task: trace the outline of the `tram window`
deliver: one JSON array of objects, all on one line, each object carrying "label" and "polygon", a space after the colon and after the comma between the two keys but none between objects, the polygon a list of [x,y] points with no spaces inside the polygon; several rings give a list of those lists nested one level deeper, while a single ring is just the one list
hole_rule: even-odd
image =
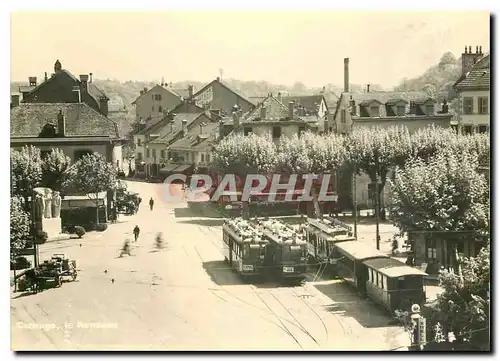
[{"label": "tram window", "polygon": [[386,289],[386,276],[382,275],[381,276],[381,287],[382,289]]},{"label": "tram window", "polygon": [[368,278],[369,282],[373,283],[373,271],[374,270],[370,269],[368,271]]},{"label": "tram window", "polygon": [[378,272],[375,272],[375,281],[376,279],[375,283],[378,287],[379,285],[379,276]]}]

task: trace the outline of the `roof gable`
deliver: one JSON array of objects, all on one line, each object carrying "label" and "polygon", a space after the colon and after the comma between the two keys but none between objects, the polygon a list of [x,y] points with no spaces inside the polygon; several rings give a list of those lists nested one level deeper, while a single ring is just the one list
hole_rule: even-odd
[{"label": "roof gable", "polygon": [[203,87],[193,95],[193,98],[195,98],[202,94],[206,90],[210,87],[217,83],[231,92],[250,105],[255,106],[255,103],[251,101],[232,88],[224,82],[218,78],[212,81]]},{"label": "roof gable", "polygon": [[473,67],[470,72],[462,76],[455,82],[454,87],[458,89],[466,89],[470,88],[472,89],[476,88],[483,89],[490,89],[491,80],[490,69],[490,55],[488,54],[478,61]]},{"label": "roof gable", "polygon": [[205,123],[201,126],[199,125],[189,130],[187,135],[177,140],[170,145],[170,149],[209,149],[216,140],[219,128],[219,123]]},{"label": "roof gable", "polygon": [[[268,122],[272,122],[277,121],[288,119],[288,107],[286,106],[276,98],[271,95],[264,100],[256,106],[257,107],[244,115],[242,123],[252,123],[256,121]],[[266,109],[265,114],[265,118],[261,120],[261,111],[262,107]],[[293,120],[301,120],[300,118],[295,116]]]},{"label": "roof gable", "polygon": [[154,86],[146,92],[140,95],[131,103],[132,105],[136,104],[137,101],[142,98],[154,91],[157,92],[159,91],[163,93],[169,93],[176,97],[181,101],[181,96],[174,91],[170,89],[167,87],[157,84]]},{"label": "roof gable", "polygon": [[300,105],[312,113],[316,113],[323,101],[325,105],[327,105],[326,101],[323,95],[317,95],[295,96],[290,96],[282,97],[282,101],[286,106],[290,102],[294,102],[296,106]]}]

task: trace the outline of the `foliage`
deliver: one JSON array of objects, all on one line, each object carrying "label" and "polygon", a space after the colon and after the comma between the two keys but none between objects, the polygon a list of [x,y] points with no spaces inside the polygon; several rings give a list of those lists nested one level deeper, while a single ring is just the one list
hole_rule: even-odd
[{"label": "foliage", "polygon": [[67,184],[69,184],[80,192],[87,194],[90,198],[95,200],[96,204],[96,211],[97,223],[99,223],[98,208],[99,193],[114,189],[116,185],[116,170],[113,164],[106,161],[105,157],[98,153],[94,153],[89,155],[85,155],[77,162],[71,168]]},{"label": "foliage", "polygon": [[85,234],[86,233],[85,229],[81,226],[76,226],[73,228],[73,232],[79,237],[77,238],[82,238]]},{"label": "foliage", "polygon": [[48,240],[48,236],[47,232],[43,231],[39,231],[35,236],[35,244],[43,244]]},{"label": "foliage", "polygon": [[488,348],[490,339],[489,335],[490,323],[490,296],[489,292],[490,280],[490,246],[484,247],[476,258],[466,258],[462,260],[462,276],[443,270],[439,275],[440,286],[444,288],[444,292],[438,296],[438,306],[448,330],[453,333],[456,339],[463,342],[467,342],[483,348]]},{"label": "foliage", "polygon": [[96,229],[98,232],[102,232],[106,230],[108,227],[108,225],[104,223],[96,225]]},{"label": "foliage", "polygon": [[429,232],[453,232],[453,236],[468,235],[487,230],[489,226],[489,199],[487,182],[484,176],[477,172],[478,161],[476,156],[467,152],[457,153],[452,149],[445,149],[438,152],[436,156],[427,163],[421,159],[410,160],[403,168],[398,169],[391,187],[392,199],[391,218],[396,226],[404,232],[411,230],[425,230]]},{"label": "foliage", "polygon": [[69,174],[68,170],[71,164],[71,159],[65,155],[63,151],[59,149],[52,149],[52,151],[43,159],[41,164],[42,172],[41,186],[47,187],[57,191],[61,191],[63,185]]},{"label": "foliage", "polygon": [[24,211],[23,202],[17,197],[10,197],[10,245],[11,255],[14,255],[17,250],[24,248],[26,244],[26,240],[29,235],[30,231],[30,219],[28,213]]},{"label": "foliage", "polygon": [[40,149],[33,146],[26,146],[18,150],[11,150],[11,195],[16,195],[22,197],[25,203],[34,188],[38,187],[42,177],[42,165],[40,153]]}]

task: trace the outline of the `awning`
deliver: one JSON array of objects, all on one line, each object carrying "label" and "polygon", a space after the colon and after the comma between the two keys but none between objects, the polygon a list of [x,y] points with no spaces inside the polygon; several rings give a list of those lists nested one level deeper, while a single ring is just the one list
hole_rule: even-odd
[{"label": "awning", "polygon": [[173,171],[178,165],[176,164],[169,164],[164,167],[160,169],[160,173],[168,173]]},{"label": "awning", "polygon": [[176,169],[175,167],[175,172],[177,173],[181,173],[185,171],[191,167],[193,166],[191,165],[179,165]]}]

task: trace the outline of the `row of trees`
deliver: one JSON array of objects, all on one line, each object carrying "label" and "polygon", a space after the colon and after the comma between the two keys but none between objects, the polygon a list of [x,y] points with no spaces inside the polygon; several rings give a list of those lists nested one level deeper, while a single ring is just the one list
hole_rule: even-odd
[{"label": "row of trees", "polygon": [[[97,210],[98,194],[114,188],[116,181],[116,171],[112,164],[107,162],[103,156],[97,153],[85,155],[73,165],[70,158],[66,156],[62,150],[54,149],[42,158],[40,149],[33,146],[27,146],[17,150],[11,150],[11,255],[18,249],[23,248],[30,233],[30,202],[34,189],[38,187],[46,187],[64,194],[68,192],[74,192],[87,195],[96,202]],[[97,223],[99,223],[99,216],[97,212]]]}]

